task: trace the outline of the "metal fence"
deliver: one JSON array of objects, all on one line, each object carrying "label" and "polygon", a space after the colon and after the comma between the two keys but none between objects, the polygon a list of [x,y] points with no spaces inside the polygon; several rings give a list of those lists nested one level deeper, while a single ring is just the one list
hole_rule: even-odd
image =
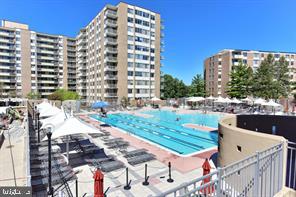
[{"label": "metal fence", "polygon": [[172,196],[176,197],[207,196],[226,196],[228,197],[233,196],[237,197],[254,196],[273,196],[282,189],[283,183],[283,165],[284,143],[281,143],[263,151],[259,152],[242,160],[222,168],[219,168],[207,175],[201,177],[190,182],[185,183],[164,193],[158,195],[159,197]]},{"label": "metal fence", "polygon": [[287,164],[286,169],[287,169],[286,174],[286,186],[295,190],[296,190],[296,143],[292,142],[288,142],[287,160]]}]

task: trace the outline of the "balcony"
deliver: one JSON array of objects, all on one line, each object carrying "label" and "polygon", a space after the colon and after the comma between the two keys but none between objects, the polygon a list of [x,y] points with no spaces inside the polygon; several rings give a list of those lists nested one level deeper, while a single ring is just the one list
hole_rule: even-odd
[{"label": "balcony", "polygon": [[105,15],[106,18],[110,18],[115,19],[117,18],[117,12],[115,11],[110,10],[106,10]]},{"label": "balcony", "polygon": [[86,50],[87,49],[86,45],[80,45],[82,46],[78,46],[77,50],[80,51]]},{"label": "balcony", "polygon": [[116,54],[117,54],[118,50],[116,49],[118,48],[106,47],[104,51],[105,54],[109,53]]},{"label": "balcony", "polygon": [[115,75],[105,75],[104,78],[106,80],[117,80],[117,76]]},{"label": "balcony", "polygon": [[113,97],[117,97],[117,93],[106,93],[105,92],[104,97],[110,97],[108,98]]},{"label": "balcony", "polygon": [[116,21],[107,19],[106,21],[105,19],[105,25],[106,29],[108,27],[117,27],[117,25]]},{"label": "balcony", "polygon": [[39,49],[38,48],[37,53],[51,54],[55,54],[55,52],[54,51],[44,50]]},{"label": "balcony", "polygon": [[14,57],[16,55],[14,53],[2,52],[0,52],[0,56],[7,56]]},{"label": "balcony", "polygon": [[15,59],[0,59],[0,62],[5,63],[15,63],[16,62]]},{"label": "balcony", "polygon": [[58,41],[58,39],[54,38],[50,39],[52,38],[37,37],[37,40],[40,41],[44,42],[57,43]]},{"label": "balcony", "polygon": [[37,47],[47,48],[54,49],[58,49],[58,46],[55,44],[49,44],[41,43],[37,43]]},{"label": "balcony", "polygon": [[104,69],[105,72],[110,71],[117,71],[117,67],[115,66],[105,66]]},{"label": "balcony", "polygon": [[109,28],[105,30],[105,34],[104,35],[105,37],[110,36],[117,36],[117,31],[113,29]]},{"label": "balcony", "polygon": [[13,45],[8,46],[6,45],[0,45],[0,49],[9,50],[15,50],[15,46]]},{"label": "balcony", "polygon": [[105,84],[104,87],[106,89],[117,89],[117,84]]},{"label": "balcony", "polygon": [[10,37],[13,38],[15,36],[13,32],[6,32],[0,31],[0,36]]},{"label": "balcony", "polygon": [[115,63],[117,63],[117,58],[115,57],[110,56],[106,56],[104,59],[104,63],[110,62]]},{"label": "balcony", "polygon": [[14,39],[10,39],[0,38],[0,42],[5,43],[14,43]]},{"label": "balcony", "polygon": [[117,40],[115,39],[109,38],[105,38],[104,45],[117,45]]}]

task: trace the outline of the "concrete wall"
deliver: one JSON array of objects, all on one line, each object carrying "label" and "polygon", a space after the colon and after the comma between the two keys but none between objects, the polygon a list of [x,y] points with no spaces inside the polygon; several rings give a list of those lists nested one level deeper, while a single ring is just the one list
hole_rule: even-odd
[{"label": "concrete wall", "polygon": [[[218,163],[220,166],[224,166],[236,161],[243,159],[253,154],[257,151],[261,151],[266,149],[281,142],[286,142],[286,139],[284,137],[261,133],[239,128],[237,126],[237,117],[233,115],[228,115],[219,122],[219,126],[218,133],[219,131],[218,150],[219,150]],[[237,149],[240,147],[240,151]]]}]

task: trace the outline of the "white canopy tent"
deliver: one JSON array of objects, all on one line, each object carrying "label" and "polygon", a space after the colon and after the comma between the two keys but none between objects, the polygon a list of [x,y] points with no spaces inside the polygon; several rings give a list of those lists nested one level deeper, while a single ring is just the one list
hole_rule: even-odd
[{"label": "white canopy tent", "polygon": [[232,99],[230,103],[238,104],[243,103],[241,101],[236,98],[235,98],[233,99]]},{"label": "white canopy tent", "polygon": [[57,114],[51,117],[41,120],[40,121],[42,122],[42,126],[41,129],[47,128],[46,127],[46,125],[52,124],[56,128],[62,124],[67,118],[68,117],[70,117],[70,115],[66,113],[62,110],[60,110],[62,111]]},{"label": "white canopy tent", "polygon": [[156,97],[154,97],[150,100],[154,102],[156,101],[160,101],[162,100]]},{"label": "white canopy tent", "polygon": [[43,102],[37,105],[36,105],[38,110],[42,110],[48,108],[48,107],[52,107],[52,106],[48,101],[44,100]]},{"label": "white canopy tent", "polygon": [[213,102],[216,103],[227,103],[227,101],[224,101],[226,100],[222,97],[220,96],[217,98],[218,99]]},{"label": "white canopy tent", "polygon": [[46,117],[50,117],[56,115],[62,111],[58,108],[54,106],[50,106],[52,107],[49,107],[46,109],[40,111],[40,118]]},{"label": "white canopy tent", "polygon": [[200,102],[205,100],[205,98],[201,97],[192,97],[187,100],[189,102]]},{"label": "white canopy tent", "polygon": [[[56,128],[54,128],[54,125],[51,125],[52,129],[53,129],[51,138],[54,139],[59,138],[64,136],[68,136],[76,134],[84,134],[93,133],[97,133],[99,132],[95,129],[83,123],[76,118],[72,116],[64,121],[63,123]],[[69,158],[69,144],[67,140],[67,158]],[[47,136],[45,137],[44,137],[42,141],[47,140]]]},{"label": "white canopy tent", "polygon": [[233,101],[231,99],[227,97],[227,98],[224,99],[225,103],[231,103]]},{"label": "white canopy tent", "polygon": [[256,105],[263,105],[267,102],[264,100],[265,99],[259,98],[255,100],[254,103]]},{"label": "white canopy tent", "polygon": [[215,100],[216,98],[212,96],[208,96],[210,97],[206,97],[206,100]]},{"label": "white canopy tent", "polygon": [[269,101],[262,104],[264,106],[276,107],[280,107],[281,105],[277,103],[272,100],[269,100]]}]

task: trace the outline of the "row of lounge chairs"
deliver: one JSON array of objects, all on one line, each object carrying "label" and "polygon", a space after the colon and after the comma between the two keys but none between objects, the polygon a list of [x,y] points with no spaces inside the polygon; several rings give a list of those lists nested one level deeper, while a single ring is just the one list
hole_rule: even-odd
[{"label": "row of lounge chairs", "polygon": [[[36,196],[45,196],[48,186],[48,172],[49,174],[48,167],[48,142],[46,141],[38,143],[36,133],[33,128],[32,122],[32,118],[29,116],[30,126],[29,134],[30,136],[30,164],[31,182],[33,193]],[[51,149],[52,167],[51,171],[52,179],[52,185],[54,188],[54,190],[62,190],[66,187],[67,181],[73,180],[77,179],[76,173],[72,168],[72,167],[68,165],[65,158],[61,153],[61,149],[56,145],[60,144],[55,140],[52,140],[52,151]]]},{"label": "row of lounge chairs", "polygon": [[145,149],[135,149],[137,150],[129,151],[124,151],[123,153],[125,158],[127,158],[128,163],[132,165],[136,165],[142,163],[153,160],[155,159],[155,155],[151,154],[152,153],[147,153],[147,150]]}]

